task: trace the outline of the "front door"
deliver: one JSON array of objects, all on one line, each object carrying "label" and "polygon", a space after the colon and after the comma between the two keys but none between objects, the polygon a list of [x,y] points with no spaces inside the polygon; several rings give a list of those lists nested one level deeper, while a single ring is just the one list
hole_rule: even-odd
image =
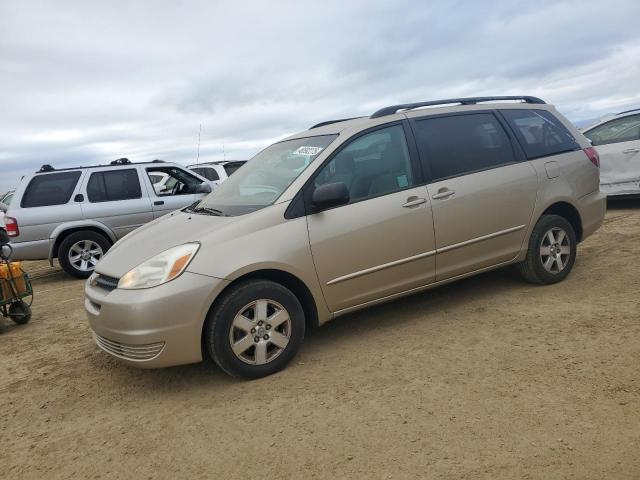
[{"label": "front door", "polygon": [[343,182],[347,185],[350,195],[350,203],[307,216],[310,245],[317,273],[329,308],[335,312],[428,284],[435,279],[435,250],[430,201],[425,186],[418,186],[420,177],[410,156],[402,123],[367,132],[351,141],[320,169],[310,188],[329,183]]},{"label": "front door", "polygon": [[[186,207],[204,195],[195,193],[198,186],[206,180],[175,166],[164,166],[160,163],[158,166],[146,167],[147,177],[146,181],[147,189],[151,198],[154,219],[174,211]],[[169,178],[163,181],[162,188],[153,185],[150,176],[161,174],[165,175]]]},{"label": "front door", "polygon": [[437,254],[436,261],[436,277],[438,281],[512,260],[519,253],[532,215],[537,193],[537,175],[529,161],[516,161],[515,151],[505,130],[494,114],[489,111],[471,114],[417,118],[412,123],[421,157],[432,179],[427,189],[432,202]]}]

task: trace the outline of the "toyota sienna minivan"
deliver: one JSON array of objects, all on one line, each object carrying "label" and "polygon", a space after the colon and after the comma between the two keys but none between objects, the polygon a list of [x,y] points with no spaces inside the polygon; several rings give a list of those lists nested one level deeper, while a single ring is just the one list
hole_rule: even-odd
[{"label": "toyota sienna minivan", "polygon": [[480,97],[388,106],[367,117],[323,122],[264,149],[212,193],[188,207],[159,218],[124,237],[102,258],[86,285],[86,307],[96,343],[103,350],[129,364],[142,367],[162,367],[202,361],[208,355],[228,374],[250,378],[262,377],[282,369],[296,354],[310,325],[320,325],[343,314],[505,265],[515,265],[526,281],[547,285],[563,280],[573,268],[577,246],[603,223],[605,199],[599,190],[599,158],[589,141],[550,105],[535,97]]}]

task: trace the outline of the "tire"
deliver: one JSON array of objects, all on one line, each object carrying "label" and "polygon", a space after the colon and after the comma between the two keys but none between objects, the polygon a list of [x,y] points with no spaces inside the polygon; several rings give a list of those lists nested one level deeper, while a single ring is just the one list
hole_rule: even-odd
[{"label": "tire", "polygon": [[23,301],[21,301],[10,304],[8,311],[9,316],[13,322],[19,325],[25,324],[29,322],[32,314],[30,306]]},{"label": "tire", "polygon": [[527,254],[524,261],[516,265],[520,274],[526,281],[537,284],[552,284],[564,280],[570,272],[575,262],[577,243],[575,232],[572,226],[565,218],[558,215],[543,215],[536,224],[533,230],[529,241]]},{"label": "tire", "polygon": [[82,279],[88,278],[93,272],[96,263],[107,252],[110,247],[110,242],[104,235],[91,231],[86,230],[73,233],[67,236],[61,243],[58,249],[58,259],[61,266],[69,275]]},{"label": "tire", "polygon": [[[283,369],[294,357],[302,344],[305,333],[305,316],[300,302],[292,292],[283,286],[272,281],[255,279],[239,283],[224,293],[211,310],[207,318],[204,333],[204,342],[209,355],[222,370],[230,375],[249,379],[265,377]],[[231,342],[235,344],[235,353]]]}]

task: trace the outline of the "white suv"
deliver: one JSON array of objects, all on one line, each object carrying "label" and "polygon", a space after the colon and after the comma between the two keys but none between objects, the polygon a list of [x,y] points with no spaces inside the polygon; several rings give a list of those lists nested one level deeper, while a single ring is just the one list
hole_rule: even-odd
[{"label": "white suv", "polygon": [[247,162],[244,160],[237,160],[233,161],[220,161],[200,163],[188,166],[189,169],[197,173],[216,185],[220,184],[224,181],[243,165]]}]

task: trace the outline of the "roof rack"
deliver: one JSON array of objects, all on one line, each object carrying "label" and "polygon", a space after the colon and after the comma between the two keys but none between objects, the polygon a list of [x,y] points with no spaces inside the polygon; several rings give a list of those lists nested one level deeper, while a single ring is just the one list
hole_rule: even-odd
[{"label": "roof rack", "polygon": [[49,164],[44,164],[45,165],[42,165],[38,172],[35,173],[50,172],[56,170]]},{"label": "roof rack", "polygon": [[325,121],[321,122],[310,127],[309,130],[313,129],[332,124],[352,120],[358,118],[363,118],[361,117],[352,117],[348,118],[340,119]]},{"label": "roof rack", "polygon": [[110,162],[110,165],[126,165],[131,164],[130,160],[127,158],[120,158]]},{"label": "roof rack", "polygon": [[400,110],[409,110],[422,107],[449,104],[454,104],[458,103],[462,105],[470,105],[489,101],[520,100],[525,103],[536,104],[545,104],[546,102],[539,98],[531,96],[490,96],[488,97],[469,97],[448,99],[395,105],[383,108],[373,113],[370,117],[372,119],[397,113]]},{"label": "roof rack", "polygon": [[615,115],[619,115],[633,112],[638,111],[640,111],[640,108],[634,108],[636,109],[632,109],[620,112]]}]

